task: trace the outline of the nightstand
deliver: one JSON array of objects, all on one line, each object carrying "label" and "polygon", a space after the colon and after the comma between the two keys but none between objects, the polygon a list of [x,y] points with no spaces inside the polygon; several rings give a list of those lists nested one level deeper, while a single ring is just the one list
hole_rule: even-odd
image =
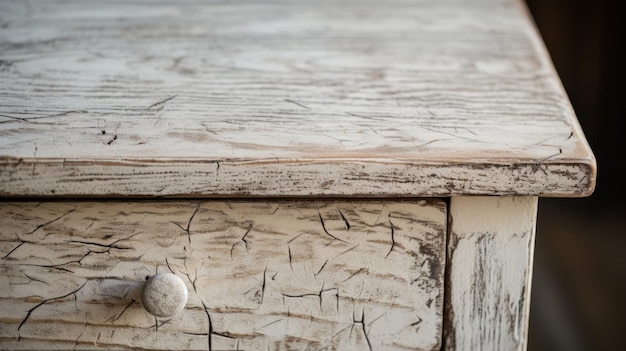
[{"label": "nightstand", "polygon": [[589,195],[595,187],[595,160],[530,17],[521,1],[388,1],[156,2],[136,0],[115,2],[53,1],[0,3],[0,223],[0,349],[373,350],[524,350],[526,345],[537,197],[580,197]]}]

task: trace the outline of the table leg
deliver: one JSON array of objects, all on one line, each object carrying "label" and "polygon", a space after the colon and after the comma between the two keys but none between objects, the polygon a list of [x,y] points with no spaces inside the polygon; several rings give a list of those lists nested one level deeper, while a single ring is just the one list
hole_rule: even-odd
[{"label": "table leg", "polygon": [[446,299],[444,329],[444,345],[446,350],[525,350],[527,345],[528,323],[537,205],[537,196],[477,197],[460,196],[451,198],[446,283]]}]

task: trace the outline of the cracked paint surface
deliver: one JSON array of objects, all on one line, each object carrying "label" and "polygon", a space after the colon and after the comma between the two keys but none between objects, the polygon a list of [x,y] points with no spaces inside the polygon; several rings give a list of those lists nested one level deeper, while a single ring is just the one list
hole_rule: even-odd
[{"label": "cracked paint surface", "polygon": [[[441,342],[446,211],[445,202],[437,200],[392,202],[375,201],[217,202],[43,202],[1,203],[0,209],[0,270],[7,283],[0,286],[0,348],[39,348],[51,345],[62,348],[124,348],[212,350],[301,350],[350,349],[379,350],[438,349]],[[159,272],[172,272],[186,281],[190,298],[184,311],[172,318],[155,318],[142,308],[140,293],[145,279]]]}]

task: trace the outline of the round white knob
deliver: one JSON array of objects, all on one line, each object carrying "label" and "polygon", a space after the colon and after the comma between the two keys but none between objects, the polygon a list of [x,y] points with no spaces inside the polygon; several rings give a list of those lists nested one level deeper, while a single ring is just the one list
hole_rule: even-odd
[{"label": "round white knob", "polygon": [[187,288],[183,280],[174,274],[170,273],[160,273],[148,279],[143,287],[142,297],[144,308],[153,315],[159,317],[171,317],[176,315],[185,307],[188,296]]}]

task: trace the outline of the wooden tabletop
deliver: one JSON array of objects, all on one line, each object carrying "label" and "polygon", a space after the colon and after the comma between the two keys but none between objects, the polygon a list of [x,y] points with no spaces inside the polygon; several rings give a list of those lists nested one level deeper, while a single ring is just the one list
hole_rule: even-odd
[{"label": "wooden tabletop", "polygon": [[550,196],[587,196],[595,187],[595,161],[540,38],[524,6],[518,0],[326,1],[172,1],[127,1],[0,1],[0,196],[452,196],[462,194],[512,194]]}]

